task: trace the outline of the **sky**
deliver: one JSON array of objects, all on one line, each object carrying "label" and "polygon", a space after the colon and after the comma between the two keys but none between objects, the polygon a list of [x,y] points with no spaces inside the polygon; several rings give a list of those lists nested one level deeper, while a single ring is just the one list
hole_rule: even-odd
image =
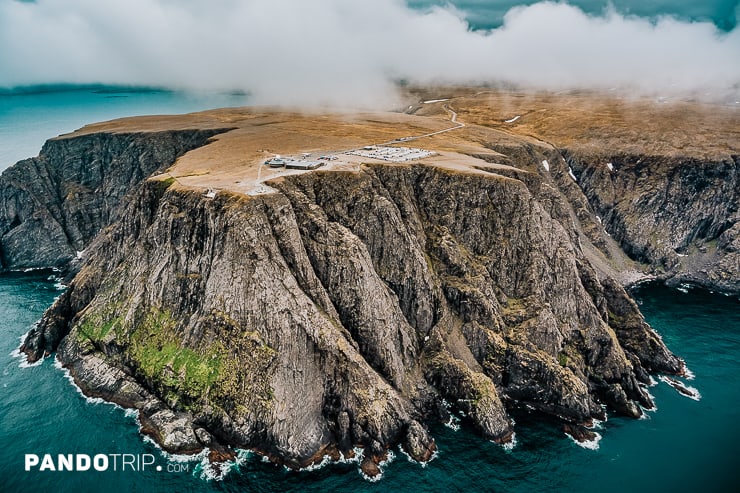
[{"label": "sky", "polygon": [[541,89],[619,89],[632,93],[671,94],[698,94],[717,99],[740,98],[740,28],[735,27],[739,10],[737,1],[653,1],[621,0],[610,4],[596,0],[573,0],[573,3],[460,0],[453,3],[387,0],[0,0],[0,87],[66,83],[133,85],[197,91],[247,91],[257,103],[364,107],[392,102],[399,80],[415,84],[467,84],[504,83]]}]

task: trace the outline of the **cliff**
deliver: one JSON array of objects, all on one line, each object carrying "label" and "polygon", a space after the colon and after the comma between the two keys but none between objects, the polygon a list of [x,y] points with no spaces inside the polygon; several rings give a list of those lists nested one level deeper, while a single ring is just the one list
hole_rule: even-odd
[{"label": "cliff", "polygon": [[[740,120],[736,104],[699,104],[677,100],[627,100],[608,95],[580,92],[558,95],[543,93],[514,94],[501,91],[487,91],[452,99],[462,120],[513,134],[534,137],[544,146],[559,150],[549,173],[538,171],[542,175],[548,175],[571,203],[589,240],[610,258],[610,263],[624,264],[618,258],[623,251],[635,262],[638,270],[674,285],[687,282],[728,293],[740,293],[740,131]],[[519,160],[517,166],[533,170],[538,162],[532,156]],[[434,108],[421,108],[429,114]]]},{"label": "cliff", "polygon": [[[391,167],[371,166],[358,173],[313,173],[272,183],[281,193],[252,198],[222,192],[214,199],[158,181],[148,182],[113,228],[99,236],[84,267],[38,329],[42,333],[65,334],[58,355],[86,392],[138,408],[151,420],[164,448],[187,452],[203,445],[189,423],[224,444],[257,449],[291,465],[304,466],[335,448],[346,454],[357,444],[381,458],[385,448],[401,441],[418,460],[428,459],[434,444],[418,423],[443,417],[443,398],[465,413],[484,436],[504,443],[513,431],[504,403],[526,404],[577,423],[604,416],[600,401],[634,418],[653,403],[638,382],[648,383],[647,371],[681,372],[681,362],[667,351],[620,286],[612,281],[600,282],[562,224],[554,220],[520,181],[482,172],[461,175],[423,166]],[[184,420],[187,434],[166,434],[174,419]],[[33,333],[24,350],[33,354]]]},{"label": "cliff", "polygon": [[[543,140],[472,125],[440,134],[448,125],[441,119],[394,115],[369,115],[348,121],[308,116],[226,110],[208,115],[238,127],[175,161],[166,171],[133,187],[108,227],[102,228],[86,249],[79,271],[67,290],[28,335],[21,349],[32,362],[54,351],[85,393],[140,410],[141,428],[168,451],[186,453],[209,447],[214,461],[229,457],[229,447],[251,448],[291,467],[302,467],[328,456],[353,455],[355,446],[364,448],[364,469],[369,472],[398,443],[416,460],[428,460],[436,449],[427,423],[448,419],[450,409],[464,413],[469,424],[486,438],[503,444],[512,439],[511,409],[525,405],[578,426],[611,411],[635,418],[654,405],[645,388],[654,372],[682,375],[686,368],[646,323],[621,282],[660,268],[682,268],[665,261],[670,250],[659,248],[664,226],[680,241],[714,238],[730,253],[737,231],[737,161],[717,175],[715,162],[685,168],[728,184],[676,186],[684,162],[650,167],[655,181],[628,178],[643,169],[614,158],[611,171],[573,150],[561,149]],[[268,172],[260,163],[278,145],[288,150],[344,148],[417,132],[440,155],[418,163],[392,163],[348,158],[322,172]],[[684,217],[655,217],[654,190],[670,190],[662,204],[683,204]],[[620,217],[653,218],[652,226],[617,234]],[[730,265],[724,286],[736,290],[739,269]],[[72,138],[111,138],[107,130]],[[638,241],[658,247],[630,250]],[[698,229],[691,221],[712,215]],[[686,260],[698,258],[688,246]]]},{"label": "cliff", "polygon": [[208,139],[221,131],[197,129],[186,131],[141,132],[122,134],[100,133],[69,138],[61,137],[47,141],[38,157],[21,161],[0,175],[0,268],[4,270],[51,267],[64,267],[88,246],[97,233],[117,217],[118,206],[125,195],[141,181],[156,171],[171,166],[179,156],[206,143]]},{"label": "cliff", "polygon": [[672,283],[690,282],[726,292],[740,292],[740,159],[739,155],[730,155],[722,159],[704,159],[623,154],[594,156],[575,152],[567,153],[568,159],[589,202],[602,220],[606,229],[630,257],[649,266],[654,273]]}]

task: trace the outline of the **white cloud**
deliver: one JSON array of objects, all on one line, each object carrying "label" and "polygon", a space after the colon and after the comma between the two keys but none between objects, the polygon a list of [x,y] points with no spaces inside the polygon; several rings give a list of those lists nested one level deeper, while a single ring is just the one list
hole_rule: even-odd
[{"label": "white cloud", "polygon": [[568,5],[545,2],[508,11],[502,27],[488,32],[472,32],[458,11],[438,8],[423,12],[411,9],[401,0],[109,0],[38,0],[34,3],[0,0],[0,86],[12,86],[59,82],[145,85],[187,89],[242,89],[252,92],[258,102],[352,105],[375,104],[393,94],[393,79],[401,78],[420,83],[440,82],[453,83],[504,81],[544,88],[597,88],[628,87],[645,91],[740,91],[740,30],[721,34],[712,23],[688,23],[665,17],[654,22],[610,12],[597,18]]}]

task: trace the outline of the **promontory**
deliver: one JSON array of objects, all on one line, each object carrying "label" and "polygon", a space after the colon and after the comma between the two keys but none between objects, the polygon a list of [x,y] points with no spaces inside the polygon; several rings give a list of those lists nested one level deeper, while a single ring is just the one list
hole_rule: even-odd
[{"label": "promontory", "polygon": [[19,162],[0,176],[0,257],[3,269],[58,267],[68,276],[68,288],[27,336],[21,348],[31,362],[55,353],[85,394],[137,409],[143,430],[169,452],[192,453],[209,447],[213,461],[228,459],[234,448],[249,448],[292,468],[362,452],[364,470],[371,474],[390,448],[399,446],[416,461],[428,461],[436,449],[430,426],[458,412],[485,439],[506,444],[516,430],[509,411],[523,406],[554,417],[576,430],[609,412],[637,418],[654,404],[646,388],[655,372],[681,376],[687,370],[644,319],[625,287],[649,277],[675,284],[688,282],[731,293],[740,291],[740,123],[736,107],[685,102],[628,101],[593,93],[515,93],[478,89],[443,89],[410,92],[403,111],[342,114],[255,108],[225,109],[180,116],[139,117],[96,124],[47,141],[39,156]]}]

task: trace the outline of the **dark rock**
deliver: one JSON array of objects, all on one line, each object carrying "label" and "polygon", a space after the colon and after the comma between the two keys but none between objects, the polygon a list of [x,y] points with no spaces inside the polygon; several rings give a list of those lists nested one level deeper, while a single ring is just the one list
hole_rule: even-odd
[{"label": "dark rock", "polygon": [[567,434],[574,438],[577,442],[584,442],[593,441],[597,436],[595,432],[589,430],[583,426],[574,424],[567,423],[563,425],[563,431]]},{"label": "dark rock", "polygon": [[674,378],[668,377],[663,377],[663,380],[676,390],[681,394],[688,397],[692,398],[696,398],[697,396],[696,392],[691,390],[678,380]]},{"label": "dark rock", "polygon": [[377,463],[373,461],[373,459],[369,457],[365,457],[362,461],[360,467],[362,473],[371,478],[374,478],[383,473]]},{"label": "dark rock", "polygon": [[[649,265],[653,272],[663,277],[675,277],[677,282],[692,282],[711,289],[729,292],[740,292],[740,251],[730,246],[737,244],[740,234],[740,156],[728,154],[725,158],[702,159],[678,155],[654,156],[602,153],[595,156],[576,151],[567,151],[568,162],[579,178],[578,182],[593,211],[604,219],[604,227],[631,258]],[[610,173],[604,165],[609,162],[619,169],[619,173]],[[680,258],[675,252],[684,252]]]},{"label": "dark rock", "polygon": [[424,462],[429,461],[436,450],[436,445],[423,426],[416,421],[412,421],[407,431],[406,438],[403,444],[404,449],[409,455],[413,459],[419,462]]},{"label": "dark rock", "polygon": [[153,173],[169,166],[182,154],[207,143],[209,138],[228,129],[130,133],[96,133],[71,137],[60,137],[47,141],[38,157],[24,160],[5,170],[0,178],[0,256],[2,269],[17,269],[47,267],[63,267],[87,247],[100,230],[116,219],[121,200],[139,183]]},{"label": "dark rock", "polygon": [[229,461],[232,461],[236,459],[236,455],[233,450],[224,447],[217,444],[215,444],[209,448],[208,460],[212,463],[221,463]]},{"label": "dark rock", "polygon": [[208,433],[205,429],[201,428],[195,428],[194,431],[198,441],[205,446],[210,446],[213,442],[213,438],[210,433]]}]

